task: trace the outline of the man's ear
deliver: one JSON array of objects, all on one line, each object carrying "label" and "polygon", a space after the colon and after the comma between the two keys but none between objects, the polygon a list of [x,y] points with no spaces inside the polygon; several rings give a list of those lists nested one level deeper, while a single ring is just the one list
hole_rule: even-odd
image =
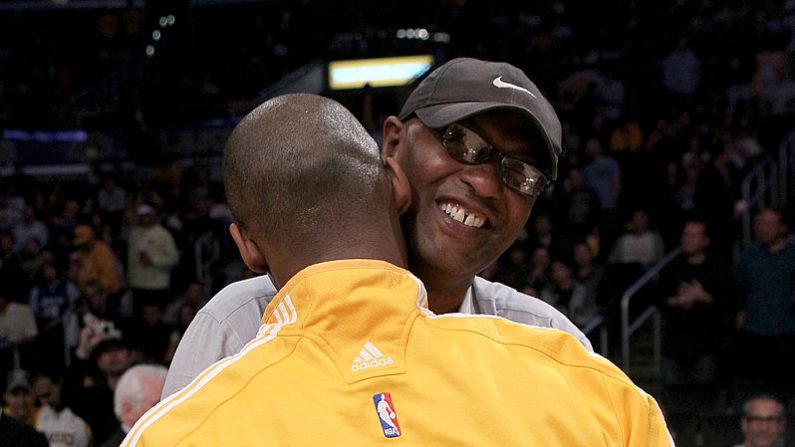
[{"label": "man's ear", "polygon": [[269,270],[267,260],[255,241],[247,237],[244,230],[236,223],[232,223],[229,228],[230,233],[237,246],[241,256],[244,262],[249,269],[256,273],[267,273]]},{"label": "man's ear", "polygon": [[405,137],[404,132],[405,124],[397,116],[389,116],[384,122],[382,129],[382,143],[381,156],[384,161],[388,157],[394,157],[398,151],[398,149]]},{"label": "man's ear", "polygon": [[395,116],[389,116],[384,122],[382,130],[383,143],[381,151],[381,157],[388,175],[392,184],[393,199],[400,214],[406,211],[409,207],[411,203],[411,187],[405,172],[397,159],[401,156],[401,149],[406,145],[407,139],[407,125]]},{"label": "man's ear", "polygon": [[389,156],[384,159],[384,167],[390,180],[392,188],[392,197],[399,214],[403,214],[408,209],[411,204],[412,194],[410,183],[402,167],[394,156]]}]

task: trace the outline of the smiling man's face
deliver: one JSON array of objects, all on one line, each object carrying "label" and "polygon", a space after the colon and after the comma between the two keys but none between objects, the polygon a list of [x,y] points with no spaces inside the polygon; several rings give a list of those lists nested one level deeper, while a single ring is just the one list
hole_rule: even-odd
[{"label": "smiling man's face", "polygon": [[[430,293],[437,282],[470,282],[473,276],[494,260],[510,246],[525,225],[535,199],[513,190],[500,180],[497,165],[494,161],[476,165],[467,165],[453,159],[441,143],[439,132],[425,126],[415,117],[404,124],[405,137],[399,160],[408,177],[412,187],[412,206],[402,219],[409,247],[412,269],[428,285]],[[505,155],[533,164],[533,151],[547,149],[531,148],[526,121],[511,112],[489,112],[461,122]]]}]

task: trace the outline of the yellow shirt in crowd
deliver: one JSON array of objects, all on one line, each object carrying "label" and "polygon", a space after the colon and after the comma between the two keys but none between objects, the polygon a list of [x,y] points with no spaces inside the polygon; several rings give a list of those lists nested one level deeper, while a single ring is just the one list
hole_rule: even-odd
[{"label": "yellow shirt in crowd", "polygon": [[668,446],[672,444],[656,401],[637,387],[614,365],[585,349],[575,338],[559,330],[528,327],[495,317],[453,314],[438,316],[427,310],[427,297],[422,283],[407,271],[380,261],[349,260],[317,264],[302,271],[286,284],[266,309],[259,335],[238,354],[218,362],[198,376],[191,385],[166,399],[142,417],[130,432],[122,446],[365,446],[382,445],[423,446]]}]

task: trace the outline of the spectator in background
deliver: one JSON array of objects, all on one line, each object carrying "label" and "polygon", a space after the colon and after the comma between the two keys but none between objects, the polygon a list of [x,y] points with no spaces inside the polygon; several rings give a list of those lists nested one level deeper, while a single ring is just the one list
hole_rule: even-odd
[{"label": "spectator in background", "polygon": [[161,224],[154,208],[146,204],[142,204],[137,208],[138,224],[131,229],[127,251],[128,285],[132,289],[134,300],[134,315],[138,316],[145,305],[152,304],[159,306],[164,310],[170,299],[170,293],[171,270],[178,264],[179,256],[173,237]]},{"label": "spectator in background", "polygon": [[32,284],[42,264],[47,261],[52,259],[51,253],[42,251],[38,241],[35,239],[28,239],[19,255],[20,268],[26,275],[25,282],[28,284]]},{"label": "spectator in background", "polygon": [[148,361],[161,363],[164,362],[165,355],[168,348],[172,328],[163,321],[163,310],[157,303],[152,302],[142,305],[141,315],[125,321],[123,327],[122,331],[133,347],[141,351]]},{"label": "spectator in background", "polygon": [[127,194],[125,190],[116,184],[116,182],[112,176],[108,176],[104,178],[102,187],[97,194],[97,202],[99,210],[103,218],[113,229],[118,230],[121,225],[126,204]]},{"label": "spectator in background", "polygon": [[728,260],[732,253],[733,243],[735,238],[734,225],[735,200],[737,196],[736,185],[737,173],[731,163],[731,158],[728,148],[722,144],[713,154],[712,161],[702,170],[698,176],[694,198],[696,211],[709,227],[713,236],[712,250],[718,255]]},{"label": "spectator in background", "polygon": [[518,239],[525,241],[524,245],[526,251],[530,251],[534,247],[544,246],[548,250],[552,258],[560,257],[568,251],[570,240],[559,232],[547,214],[540,214],[532,220],[532,228],[524,234],[520,235]]},{"label": "spectator in background", "polygon": [[[204,254],[213,250],[212,246],[221,236],[221,226],[220,221],[211,218],[209,214],[210,201],[206,195],[207,191],[203,188],[198,188],[189,192],[187,206],[182,215],[182,226],[178,243],[183,255],[180,260],[179,270],[181,275],[180,279],[188,281],[195,279],[197,261],[202,264],[206,259],[197,259],[195,250],[197,243],[202,245]],[[209,235],[209,240],[202,238]]]},{"label": "spectator in background", "polygon": [[61,398],[61,384],[49,379],[47,394],[47,399],[35,413],[33,424],[38,431],[44,433],[51,447],[87,447],[91,445],[91,430],[84,420],[73,413],[71,409],[63,405]]},{"label": "spectator in background", "polygon": [[147,411],[159,402],[168,369],[160,365],[142,364],[133,367],[126,371],[119,381],[114,394],[114,413],[120,422],[120,426],[100,447],[118,447],[135,422]]},{"label": "spectator in background", "polygon": [[84,286],[81,297],[78,302],[78,313],[85,320],[89,314],[91,316],[87,318],[94,318],[120,323],[125,315],[123,309],[112,306],[109,302],[109,297],[102,284],[98,281],[94,280]]},{"label": "spectator in background", "polygon": [[65,341],[64,332],[65,328],[64,319],[69,311],[74,309],[79,293],[74,284],[61,277],[54,263],[49,262],[42,265],[39,271],[37,284],[31,288],[29,296],[29,305],[35,316],[40,332],[37,342],[39,351],[43,359],[47,359],[49,366],[59,369],[64,366],[64,345]]},{"label": "spectator in background", "polygon": [[7,416],[13,418],[30,426],[33,426],[35,406],[31,386],[28,380],[27,371],[17,369],[12,371],[8,375],[8,380],[3,398],[6,405],[3,409],[3,416]]},{"label": "spectator in background", "polygon": [[75,229],[79,225],[78,216],[80,210],[80,206],[77,201],[70,199],[64,202],[60,215],[55,216],[52,220],[54,227],[54,233],[59,236],[64,235],[64,236],[73,237]]},{"label": "spectator in background", "polygon": [[182,295],[176,297],[167,308],[163,318],[166,323],[175,326],[180,322],[182,313],[183,306],[188,305],[192,307],[197,311],[201,309],[207,301],[205,294],[204,285],[200,282],[194,281],[189,283]]},{"label": "spectator in background", "polygon": [[791,392],[795,370],[795,307],[793,303],[793,284],[795,277],[795,244],[785,239],[788,228],[780,211],[768,207],[758,212],[754,219],[754,231],[757,243],[742,252],[736,268],[741,309],[737,317],[737,325],[742,331],[742,364],[746,366],[745,374],[787,392]]},{"label": "spectator in background", "polygon": [[555,261],[551,263],[550,274],[550,280],[541,291],[541,299],[558,309],[580,328],[584,327],[597,313],[597,306],[595,301],[590,297],[586,288],[574,275],[571,267],[562,261]]},{"label": "spectator in background", "polygon": [[40,247],[45,247],[49,241],[49,231],[46,225],[42,221],[37,219],[36,215],[36,211],[34,207],[30,205],[26,205],[24,209],[23,218],[13,227],[12,232],[15,243],[15,251],[19,252],[24,248],[29,239],[34,239]]},{"label": "spectator in background", "polygon": [[14,245],[13,236],[3,231],[0,235],[0,276],[3,280],[3,286],[8,298],[15,300],[22,300],[26,296],[29,285],[27,278],[27,274],[21,267],[20,257],[14,251]]},{"label": "spectator in background", "polygon": [[[549,249],[543,246],[537,246],[532,252],[530,273],[525,282],[524,286],[529,287],[539,293],[546,286],[549,281],[549,271],[552,261]],[[539,294],[537,293],[530,295],[535,297]]]},{"label": "spectator in background", "polygon": [[112,294],[119,292],[122,286],[119,273],[119,261],[108,244],[95,238],[94,230],[89,225],[78,225],[74,231],[74,244],[76,248],[71,257],[71,274],[81,292],[92,281],[98,281],[102,286],[105,292]]},{"label": "spectator in background", "polygon": [[13,418],[0,414],[0,445],[7,446],[42,447],[49,447],[48,442],[44,435],[38,432],[33,428],[26,424],[17,421]]},{"label": "spectator in background", "polygon": [[595,262],[593,249],[585,240],[575,243],[573,250],[574,267],[574,274],[576,279],[583,284],[587,292],[589,302],[601,303],[601,282],[605,272],[605,267],[600,263]]},{"label": "spectator in background", "polygon": [[169,340],[169,344],[165,354],[164,361],[165,364],[170,364],[173,359],[175,353],[181,339],[190,324],[195,317],[198,310],[195,306],[184,302],[179,308],[178,321],[173,326],[175,327],[171,333]]},{"label": "spectator in background", "polygon": [[515,241],[503,255],[499,259],[499,268],[497,274],[497,281],[516,289],[521,289],[528,281],[532,267],[531,261],[528,258],[529,253],[528,244],[520,241]]},{"label": "spectator in background", "polygon": [[95,444],[100,444],[116,430],[118,424],[113,414],[113,393],[122,374],[131,366],[135,359],[134,353],[125,341],[117,338],[120,334],[102,330],[99,324],[90,324],[85,326],[81,335],[81,342],[75,352],[75,359],[67,371],[62,390],[63,403],[89,424]]},{"label": "spectator in background", "polygon": [[539,214],[532,219],[532,228],[529,232],[527,246],[532,247],[541,246],[545,247],[551,251],[553,251],[553,246],[558,242],[554,239],[552,224],[548,215],[543,214]]},{"label": "spectator in background", "polygon": [[46,373],[36,375],[32,384],[32,390],[34,399],[34,403],[37,408],[47,404],[50,402],[52,395],[54,381],[52,376]]},{"label": "spectator in background", "polygon": [[701,79],[701,63],[697,55],[689,45],[687,38],[682,37],[678,40],[677,47],[661,64],[663,85],[671,92],[677,95],[684,96],[689,96],[693,94],[699,86]]},{"label": "spectator in background", "polygon": [[617,217],[616,211],[621,187],[621,170],[617,161],[605,154],[601,142],[596,138],[590,138],[585,145],[585,151],[591,160],[583,167],[582,172],[585,184],[596,192],[601,210],[600,233],[606,238],[603,242],[608,244],[615,234],[614,224]]},{"label": "spectator in background", "polygon": [[744,437],[743,443],[735,447],[783,447],[786,428],[786,418],[783,404],[774,396],[767,394],[760,394],[751,398],[744,403],[741,427]]},{"label": "spectator in background", "polygon": [[636,210],[633,214],[626,226],[627,230],[615,243],[607,261],[616,264],[626,264],[637,263],[647,267],[653,264],[663,256],[665,250],[662,239],[659,233],[649,228],[649,217],[648,213],[642,210]]},{"label": "spectator in background", "polygon": [[561,233],[574,240],[584,238],[598,226],[601,208],[599,198],[594,190],[585,184],[582,172],[579,168],[571,168],[563,184],[563,196],[559,206],[555,207],[560,213],[556,221]]},{"label": "spectator in background", "polygon": [[38,333],[34,315],[29,306],[12,301],[0,290],[0,339],[12,344],[20,345],[31,343]]},{"label": "spectator in background", "polygon": [[728,335],[729,323],[735,309],[735,296],[730,268],[707,253],[710,241],[705,223],[700,221],[688,221],[683,228],[681,236],[682,255],[663,270],[658,283],[661,296],[658,304],[663,316],[663,382],[668,385],[712,385],[715,381],[719,350]]},{"label": "spectator in background", "polygon": [[597,88],[597,93],[601,103],[599,109],[599,115],[606,120],[615,120],[619,118],[623,112],[626,95],[626,89],[622,80],[616,77],[616,73],[612,68],[605,69],[604,78]]},{"label": "spectator in background", "polygon": [[0,232],[0,260],[2,263],[2,267],[5,267],[9,264],[14,264],[18,263],[18,258],[14,249],[15,245],[12,233],[6,232]]},{"label": "spectator in background", "polygon": [[4,189],[5,190],[0,191],[0,231],[10,231],[14,228],[16,224],[22,221],[23,215],[24,201],[15,200],[18,198],[16,197],[10,197],[8,191]]},{"label": "spectator in background", "polygon": [[59,323],[65,314],[74,304],[80,294],[75,285],[61,276],[54,263],[50,262],[41,266],[37,283],[30,291],[29,298],[29,305],[35,315],[40,328],[47,328]]},{"label": "spectator in background", "polygon": [[[0,284],[0,372],[7,371],[17,367],[24,366],[30,353],[29,349],[38,333],[34,315],[29,306],[12,301],[9,297],[6,285]],[[8,278],[2,278],[3,282],[11,280]],[[20,360],[24,365],[17,364]]]},{"label": "spectator in background", "polygon": [[4,278],[13,278],[13,281],[7,281],[5,285],[8,287],[9,296],[15,299],[21,299],[27,292],[28,283],[27,280],[27,272],[22,269],[22,265],[18,253],[14,251],[14,238],[10,233],[0,232],[0,275]]}]

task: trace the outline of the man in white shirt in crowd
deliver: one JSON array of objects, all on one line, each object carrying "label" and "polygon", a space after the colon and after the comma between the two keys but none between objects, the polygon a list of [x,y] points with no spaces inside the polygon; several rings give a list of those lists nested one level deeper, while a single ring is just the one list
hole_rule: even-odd
[{"label": "man in white shirt in crowd", "polygon": [[176,266],[179,260],[179,255],[173,236],[161,224],[154,208],[146,204],[142,204],[137,208],[138,224],[132,228],[129,238],[128,253],[128,286],[132,289],[134,300],[135,314],[139,315],[145,305],[151,303],[159,306],[164,310],[170,298],[169,292],[172,269]]},{"label": "man in white shirt in crowd", "polygon": [[[8,288],[0,284],[0,371],[8,371],[14,368],[24,367],[29,348],[38,334],[38,330],[33,312],[29,306],[15,302],[10,298]],[[7,278],[0,281],[8,281]]]},{"label": "man in white shirt in crowd", "polygon": [[61,402],[60,394],[61,386],[55,381],[45,379],[45,385],[50,389],[46,391],[47,399],[37,411],[34,417],[34,427],[45,435],[51,447],[87,447],[91,445],[91,430],[85,421],[74,413]]}]

